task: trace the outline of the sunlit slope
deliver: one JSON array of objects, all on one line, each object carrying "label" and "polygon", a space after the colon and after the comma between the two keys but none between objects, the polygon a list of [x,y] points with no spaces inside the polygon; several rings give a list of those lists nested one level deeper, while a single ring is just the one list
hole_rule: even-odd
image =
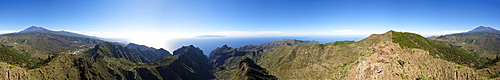
[{"label": "sunlit slope", "polygon": [[58,53],[66,51],[75,51],[79,49],[86,49],[92,47],[97,44],[105,41],[79,34],[62,31],[52,31],[39,27],[34,27],[37,29],[33,29],[33,27],[31,27],[23,31],[16,33],[12,33],[0,35],[0,42],[7,45],[14,46],[13,48],[27,52],[32,53],[35,57],[48,58],[44,55]]},{"label": "sunlit slope", "polygon": [[234,73],[235,74],[231,75],[235,77],[232,79],[243,80],[277,80],[279,79],[274,76],[269,74],[267,70],[254,63],[255,62],[251,59],[246,57],[243,57],[240,62],[239,61],[238,67],[234,72]]},{"label": "sunlit slope", "polygon": [[[444,46],[434,45],[425,45],[428,44],[437,44],[416,34],[390,31],[384,34],[376,34],[357,42],[344,41],[325,44],[300,45],[286,46],[282,46],[274,49],[270,49],[263,51],[265,55],[257,62],[264,68],[266,68],[273,75],[281,79],[367,79],[412,79],[423,78],[446,79],[471,79],[478,78],[477,75],[473,69],[468,67],[480,64],[480,60],[471,57],[475,55],[458,53],[447,53],[448,49],[458,50],[454,52],[460,52],[461,50]],[[396,41],[402,37],[399,36],[406,36],[411,38],[404,38],[406,41]],[[443,49],[433,49],[435,48],[445,48]],[[459,62],[461,61],[468,61],[466,62]],[[403,43],[401,45],[397,43]],[[411,47],[416,45],[417,47]]]},{"label": "sunlit slope", "polygon": [[241,60],[245,57],[253,60],[254,61],[259,61],[261,57],[262,56],[266,54],[262,54],[265,49],[272,49],[280,46],[284,46],[308,44],[319,44],[319,42],[315,41],[306,41],[291,39],[281,39],[283,40],[278,40],[261,44],[258,46],[251,45],[247,45],[237,48],[233,48],[229,47],[226,45],[224,45],[215,49],[211,52],[209,56],[210,64],[212,65],[213,69],[212,71],[215,77],[216,75],[217,79],[236,79],[236,77],[243,79],[242,75],[238,76],[234,76],[238,70],[237,70]]},{"label": "sunlit slope", "polygon": [[476,52],[481,54],[483,57],[487,57],[492,59],[496,57],[496,54],[500,53],[500,31],[497,30],[489,27],[485,27],[479,26],[481,27],[475,28],[475,29],[465,33],[460,33],[447,35],[430,37],[429,39],[434,40],[442,41],[452,45],[450,46],[466,49],[470,51]]},{"label": "sunlit slope", "polygon": [[35,58],[31,57],[31,55],[25,52],[17,50],[12,48],[14,46],[9,46],[2,44],[0,44],[0,62],[4,62],[18,66],[25,68],[30,68],[39,67],[42,62],[42,59]]}]

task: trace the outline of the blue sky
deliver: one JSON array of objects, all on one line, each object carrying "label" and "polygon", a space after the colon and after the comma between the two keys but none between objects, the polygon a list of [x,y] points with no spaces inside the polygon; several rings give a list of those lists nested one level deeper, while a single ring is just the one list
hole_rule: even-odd
[{"label": "blue sky", "polygon": [[54,30],[65,30],[99,37],[127,39],[132,42],[143,44],[159,48],[164,47],[172,40],[180,38],[188,38],[203,35],[223,35],[229,37],[249,37],[264,36],[268,37],[289,36],[356,36],[365,37],[371,34],[379,34],[391,30],[413,32],[428,36],[435,35],[440,35],[467,31],[481,25],[492,27],[498,29],[500,25],[500,1],[496,0],[315,0],[212,0],[2,0],[0,3],[0,33],[15,32],[26,28],[32,25],[40,26]]}]

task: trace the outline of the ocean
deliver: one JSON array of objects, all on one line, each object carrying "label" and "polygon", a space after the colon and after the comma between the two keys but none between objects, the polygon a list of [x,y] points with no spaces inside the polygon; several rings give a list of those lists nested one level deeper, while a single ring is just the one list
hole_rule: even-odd
[{"label": "ocean", "polygon": [[[365,37],[331,37],[318,36],[314,37],[204,37],[190,38],[178,39],[170,42],[174,44],[168,44],[170,49],[167,50],[175,50],[183,46],[194,45],[195,47],[199,47],[203,52],[204,54],[208,56],[212,50],[213,50],[226,44],[230,47],[237,48],[241,47],[242,46],[250,44],[251,45],[259,45],[263,43],[284,39],[293,39],[309,41],[317,41],[323,44],[326,43],[338,41],[358,41],[364,38]],[[172,52],[174,51],[169,51]]]}]

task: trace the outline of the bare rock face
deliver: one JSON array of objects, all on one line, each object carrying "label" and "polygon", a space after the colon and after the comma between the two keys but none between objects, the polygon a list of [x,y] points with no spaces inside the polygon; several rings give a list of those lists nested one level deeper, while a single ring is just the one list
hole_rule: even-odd
[{"label": "bare rock face", "polygon": [[365,58],[360,58],[360,60],[358,64],[354,68],[350,70],[350,75],[346,78],[353,79],[382,79],[382,76],[386,76],[385,72],[386,73],[390,73],[391,71],[396,69],[387,69],[392,65],[402,66],[407,63],[405,62],[407,61],[398,60],[400,61],[393,61],[396,60],[400,56],[402,49],[398,47],[400,46],[397,44],[393,43],[389,41],[383,41],[371,47],[368,48],[372,50],[372,54],[369,56]]},{"label": "bare rock face", "polygon": [[376,79],[381,80],[390,80],[413,79],[436,79],[440,80],[445,79],[464,80],[475,79],[484,79],[483,77],[479,77],[478,73],[477,73],[471,68],[450,62],[431,56],[428,51],[417,49],[403,49],[396,43],[392,43],[392,41],[384,41],[370,47],[368,48],[373,50],[370,56],[364,57],[359,58],[358,63],[351,69],[345,79],[352,80],[372,80]]},{"label": "bare rock face", "polygon": [[0,62],[0,80],[31,80],[31,77],[30,79],[28,72],[27,74],[26,70],[20,67],[12,65],[2,62]]}]

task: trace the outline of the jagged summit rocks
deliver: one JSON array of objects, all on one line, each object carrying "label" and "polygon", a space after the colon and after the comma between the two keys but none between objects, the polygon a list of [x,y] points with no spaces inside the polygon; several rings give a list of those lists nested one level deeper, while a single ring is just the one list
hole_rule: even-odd
[{"label": "jagged summit rocks", "polygon": [[[199,48],[192,45],[188,45],[190,46],[184,46],[178,49],[173,52],[173,55],[186,54],[186,53],[189,54],[203,55],[203,53]],[[202,54],[199,54],[200,53]]]}]

